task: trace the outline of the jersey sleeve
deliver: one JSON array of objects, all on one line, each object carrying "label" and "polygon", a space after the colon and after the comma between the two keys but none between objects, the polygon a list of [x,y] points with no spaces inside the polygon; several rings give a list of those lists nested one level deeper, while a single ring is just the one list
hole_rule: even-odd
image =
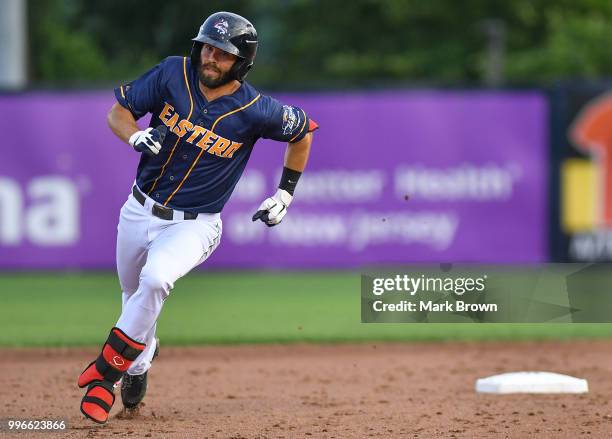
[{"label": "jersey sleeve", "polygon": [[155,108],[162,100],[162,89],[164,69],[168,59],[166,59],[151,69],[135,80],[120,86],[114,89],[115,96],[119,104],[130,111],[137,120],[149,112],[153,112]]},{"label": "jersey sleeve", "polygon": [[296,142],[300,140],[310,131],[314,131],[319,126],[311,122],[305,111],[298,107],[283,104],[277,100],[266,96],[263,100],[263,112],[265,117],[262,135],[263,138],[287,142]]}]

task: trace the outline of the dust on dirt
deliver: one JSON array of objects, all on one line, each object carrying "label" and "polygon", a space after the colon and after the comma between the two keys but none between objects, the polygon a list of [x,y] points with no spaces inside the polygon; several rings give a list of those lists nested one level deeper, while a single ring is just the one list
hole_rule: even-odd
[{"label": "dust on dirt", "polygon": [[[107,424],[101,426],[85,419],[79,411],[79,403],[84,391],[76,387],[76,380],[82,370],[99,352],[94,349],[0,349],[0,419],[66,419],[69,429],[51,437],[86,438],[118,437],[211,438],[365,438],[370,437],[455,438],[612,437],[612,341],[553,342],[392,344],[315,345],[261,345],[251,346],[164,348],[149,373],[149,388],[143,407],[127,415],[123,413],[119,393]],[[474,383],[477,378],[499,373],[519,370],[546,370],[587,378],[591,392],[581,395],[485,395],[474,393]],[[14,437],[42,438],[48,435],[37,432],[21,432]]]}]

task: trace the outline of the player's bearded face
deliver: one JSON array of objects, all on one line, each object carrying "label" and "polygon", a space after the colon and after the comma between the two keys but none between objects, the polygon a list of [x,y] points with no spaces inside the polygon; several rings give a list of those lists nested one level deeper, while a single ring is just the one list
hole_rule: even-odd
[{"label": "player's bearded face", "polygon": [[222,71],[216,63],[212,62],[207,62],[205,63],[200,63],[200,67],[198,70],[199,80],[205,87],[210,88],[216,88],[229,82],[231,79],[229,76],[229,71]]},{"label": "player's bearded face", "polygon": [[206,44],[202,48],[200,61],[200,65],[198,69],[198,74],[200,82],[207,88],[216,88],[225,84],[231,81],[229,74],[231,68],[236,60],[235,56]]}]

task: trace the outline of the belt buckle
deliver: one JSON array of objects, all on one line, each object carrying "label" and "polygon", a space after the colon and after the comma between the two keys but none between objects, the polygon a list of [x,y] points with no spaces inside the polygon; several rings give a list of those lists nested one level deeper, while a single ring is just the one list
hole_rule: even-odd
[{"label": "belt buckle", "polygon": [[173,220],[173,210],[169,208],[167,208],[158,204],[154,204],[152,210],[153,215],[165,220]]}]

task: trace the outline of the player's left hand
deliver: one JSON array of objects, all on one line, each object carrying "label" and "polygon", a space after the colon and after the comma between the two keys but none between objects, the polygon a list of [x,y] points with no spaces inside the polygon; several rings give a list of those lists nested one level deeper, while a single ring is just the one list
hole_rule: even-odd
[{"label": "player's left hand", "polygon": [[265,223],[269,227],[279,224],[287,213],[287,209],[293,198],[293,196],[283,189],[278,189],[276,193],[262,202],[257,211],[252,217],[252,221],[257,221],[258,219]]}]

